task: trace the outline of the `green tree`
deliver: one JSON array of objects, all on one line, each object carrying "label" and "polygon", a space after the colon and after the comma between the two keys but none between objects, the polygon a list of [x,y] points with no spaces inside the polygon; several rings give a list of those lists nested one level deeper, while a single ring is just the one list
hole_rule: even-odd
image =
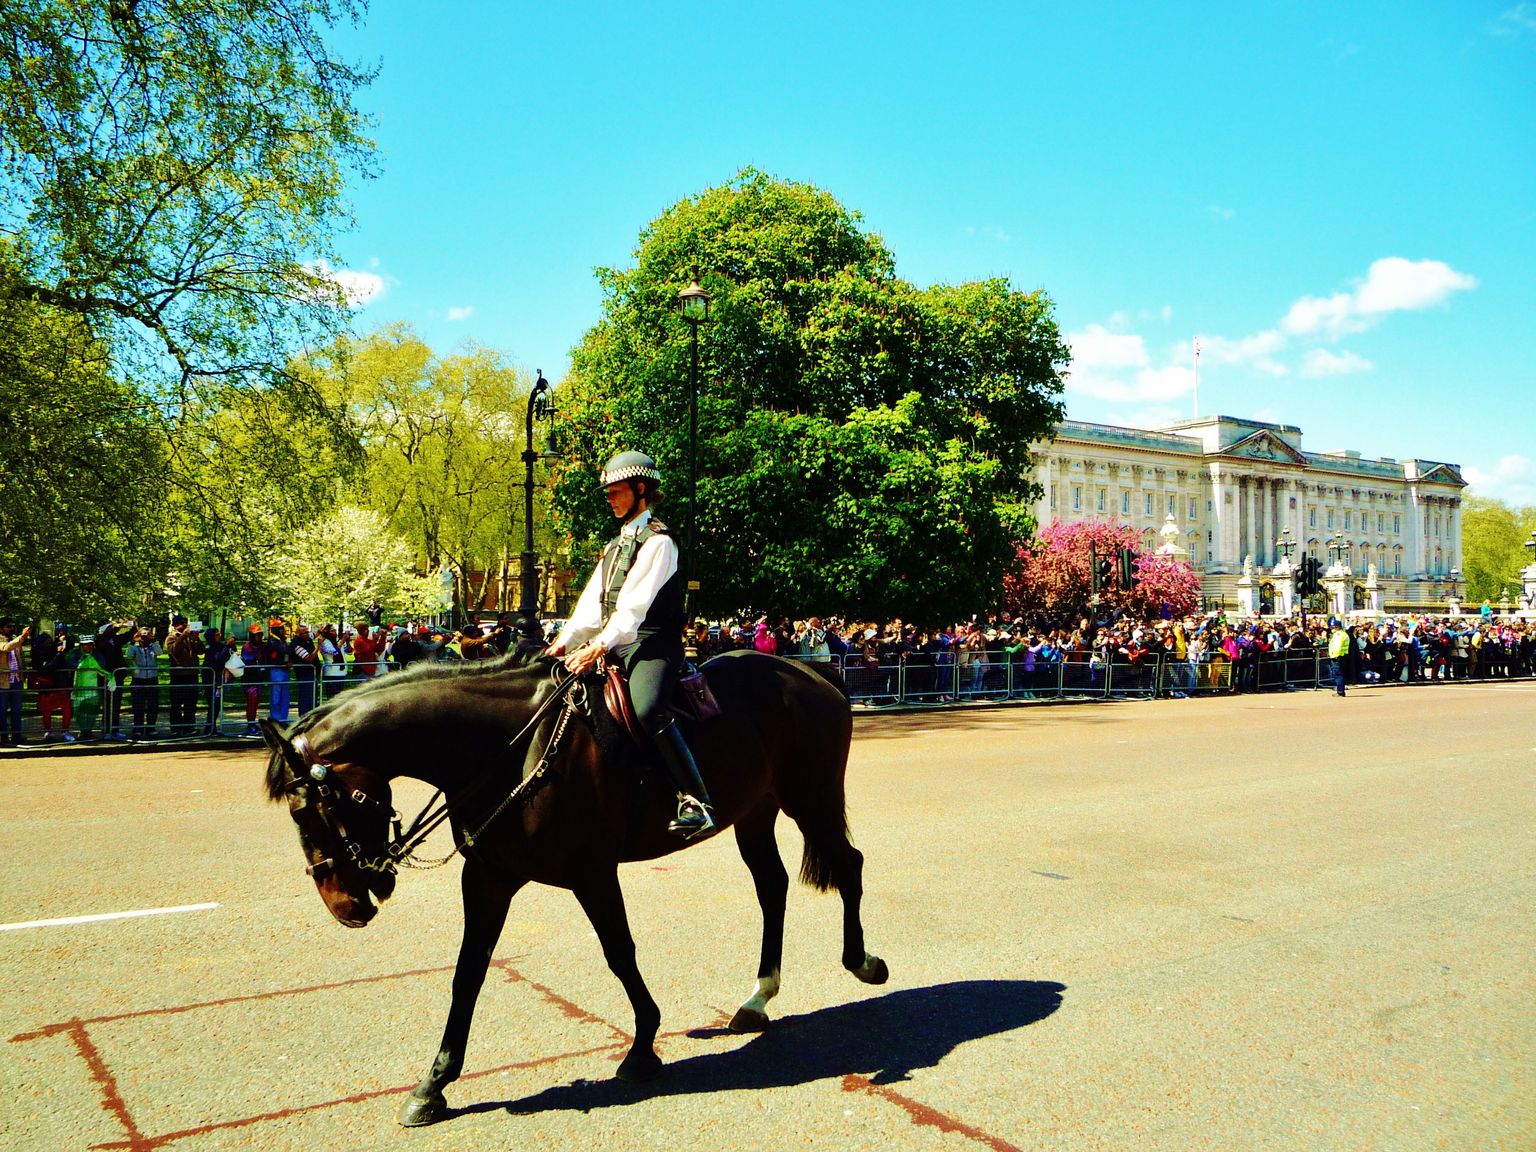
[{"label": "green tree", "polygon": [[747,604],[778,613],[817,609],[933,620],[994,601],[1028,527],[1028,447],[1062,417],[1060,372],[1069,357],[1043,292],[1020,293],[1001,280],[919,289],[899,278],[883,241],[827,192],[746,169],[728,183],[676,204],[642,231],[632,269],[603,269],[604,315],[574,352],[571,374],[559,390],[562,430],[577,454],[561,472],[555,500],[577,541],[589,546],[612,530],[596,491],[596,471],[610,452],[635,446],[658,458],[671,496],[664,517],[680,532],[686,523],[689,331],[676,314],[677,293],[697,271],[713,298],[710,320],[700,329],[698,552],[699,609],[721,613]]},{"label": "green tree", "polygon": [[283,542],[271,565],[275,589],[271,602],[274,607],[312,621],[348,621],[374,599],[390,606],[391,612],[406,618],[425,618],[442,609],[440,585],[435,575],[421,575],[416,571],[411,544],[401,536],[389,531],[382,516],[370,510],[342,504],[323,518],[302,526]]},{"label": "green tree", "polygon": [[151,419],[131,391],[110,376],[105,352],[78,318],[19,301],[0,300],[0,470],[0,612],[24,617],[57,616],[81,624],[138,607],[148,590],[163,588],[165,568],[162,505],[153,485],[168,463]]},{"label": "green tree", "polygon": [[1520,586],[1520,572],[1533,561],[1530,552],[1523,546],[1536,526],[1536,507],[1514,508],[1498,500],[1468,495],[1465,499],[1462,514],[1462,552],[1466,599],[1469,604],[1496,603],[1507,591],[1515,592]]},{"label": "green tree", "polygon": [[[153,431],[134,427],[141,461],[165,464],[163,474],[139,473],[164,493],[173,567],[201,569],[208,551],[243,561],[280,531],[312,511],[316,477],[299,427],[345,442],[348,424],[291,370],[293,353],[345,328],[349,301],[327,265],[333,228],[348,218],[343,189],[348,171],[369,172],[371,145],[353,99],[370,75],[329,53],[323,37],[339,21],[356,20],[362,5],[346,0],[133,0],[82,4],[67,0],[0,0],[0,301],[33,305],[78,323],[104,376],[129,384],[136,399],[125,407],[153,422]],[[251,479],[279,478],[293,495]]]},{"label": "green tree", "polygon": [[[361,338],[343,340],[311,359],[306,369],[324,397],[345,411],[358,430],[364,461],[349,489],[355,501],[380,513],[389,530],[409,540],[421,570],[451,569],[457,574],[459,603],[479,604],[494,581],[505,580],[509,558],[521,551],[526,406],[531,383],[500,351],[473,347],[453,356],[439,357],[405,325],[397,325]],[[554,542],[542,487],[536,491],[536,545],[546,554]]]}]

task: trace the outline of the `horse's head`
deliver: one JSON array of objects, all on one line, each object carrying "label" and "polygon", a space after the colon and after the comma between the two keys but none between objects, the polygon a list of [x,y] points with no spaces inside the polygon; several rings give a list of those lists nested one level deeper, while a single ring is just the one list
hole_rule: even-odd
[{"label": "horse's head", "polygon": [[366,927],[378,910],[372,898],[387,900],[395,887],[394,861],[389,852],[394,815],[388,779],[359,764],[323,759],[320,726],[292,736],[267,719],[260,724],[271,753],[266,774],[267,793],[275,801],[287,801],[312,877],[326,906],[339,923],[349,927]]}]

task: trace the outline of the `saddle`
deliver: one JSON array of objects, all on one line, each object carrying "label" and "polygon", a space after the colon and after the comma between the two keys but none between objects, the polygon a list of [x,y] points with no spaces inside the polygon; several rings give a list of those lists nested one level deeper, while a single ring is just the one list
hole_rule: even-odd
[{"label": "saddle", "polygon": [[[603,693],[605,705],[614,720],[638,747],[645,748],[650,743],[641,729],[633,708],[627,677],[621,665],[608,662],[603,678]],[[720,713],[720,707],[703,673],[689,664],[684,674],[678,678],[673,701],[673,711],[701,722],[716,718]]]}]

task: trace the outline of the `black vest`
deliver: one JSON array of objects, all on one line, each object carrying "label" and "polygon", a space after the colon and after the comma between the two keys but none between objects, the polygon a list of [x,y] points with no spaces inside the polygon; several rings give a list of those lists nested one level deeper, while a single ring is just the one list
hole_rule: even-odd
[{"label": "black vest", "polygon": [[[668,527],[653,516],[633,538],[620,534],[605,547],[600,563],[602,575],[602,617],[605,624],[616,608],[619,594],[642,545],[654,535],[671,536]],[[657,635],[675,639],[681,645],[681,633],[685,618],[682,574],[680,568],[662,586],[639,627],[636,644]]]}]

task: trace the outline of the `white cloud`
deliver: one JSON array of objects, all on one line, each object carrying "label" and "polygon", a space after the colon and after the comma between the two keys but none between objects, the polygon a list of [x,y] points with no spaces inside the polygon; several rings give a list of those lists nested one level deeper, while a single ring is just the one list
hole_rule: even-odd
[{"label": "white cloud", "polygon": [[1531,32],[1536,32],[1536,5],[1523,1],[1502,12],[1490,26],[1495,35],[1504,36],[1517,36]]},{"label": "white cloud", "polygon": [[306,266],[312,271],[336,284],[344,294],[348,305],[353,308],[362,307],[383,294],[386,288],[386,280],[377,273],[332,267],[326,260],[318,260]]},{"label": "white cloud", "polygon": [[452,306],[447,309],[445,316],[449,322],[458,322],[466,320],[470,318],[474,315],[476,310],[473,306]]},{"label": "white cloud", "polygon": [[[1295,374],[1317,378],[1370,372],[1376,366],[1362,355],[1346,350],[1331,351],[1319,345],[1370,329],[1392,312],[1424,310],[1477,286],[1477,279],[1440,261],[1389,257],[1376,260],[1352,290],[1327,296],[1307,296],[1295,301],[1276,325],[1245,336],[1199,335],[1201,369],[1210,369],[1223,387],[1259,385],[1259,378],[1280,379]],[[1092,324],[1066,336],[1074,357],[1066,382],[1068,391],[1118,405],[1153,405],[1177,398],[1194,389],[1193,348],[1191,340],[1176,341],[1153,353],[1134,327],[1172,319],[1172,310],[1165,305],[1159,312],[1115,312],[1106,324]]]},{"label": "white cloud", "polygon": [[1411,261],[1400,257],[1386,257],[1373,262],[1364,280],[1358,281],[1356,291],[1326,297],[1304,297],[1294,303],[1280,324],[1287,333],[1298,335],[1322,334],[1335,337],[1366,330],[1386,314],[1397,311],[1418,311],[1443,303],[1455,292],[1474,289],[1478,282],[1475,277],[1455,270],[1444,262],[1433,260]]},{"label": "white cloud", "polygon": [[1461,472],[1473,494],[1487,498],[1497,499],[1518,507],[1536,506],[1536,460],[1520,455],[1507,455],[1499,459],[1491,471],[1487,472],[1472,465],[1463,465]]},{"label": "white cloud", "polygon": [[1112,332],[1102,325],[1091,325],[1079,332],[1069,334],[1067,338],[1072,348],[1074,367],[1111,368],[1138,367],[1149,364],[1149,357],[1142,336]]},{"label": "white cloud", "polygon": [[1371,315],[1393,311],[1422,310],[1444,302],[1453,292],[1472,290],[1479,283],[1475,277],[1456,271],[1441,261],[1430,260],[1410,261],[1397,256],[1376,260],[1356,295],[1356,308],[1361,314]]},{"label": "white cloud", "polygon": [[1348,294],[1337,294],[1329,298],[1303,297],[1294,303],[1281,322],[1282,331],[1295,335],[1307,335],[1319,332],[1336,336],[1365,330],[1368,326],[1352,315],[1354,298]]},{"label": "white cloud", "polygon": [[1215,205],[1210,205],[1207,210],[1213,218],[1226,222],[1234,219],[1237,213],[1234,208],[1226,207]]},{"label": "white cloud", "polygon": [[1285,336],[1275,328],[1234,340],[1218,336],[1200,336],[1201,361],[1225,365],[1247,366],[1272,376],[1284,375],[1287,369],[1272,358],[1285,346]]},{"label": "white cloud", "polygon": [[1376,367],[1372,362],[1352,352],[1335,353],[1323,348],[1312,348],[1304,355],[1300,372],[1303,377],[1324,377],[1346,375],[1371,371]]}]

